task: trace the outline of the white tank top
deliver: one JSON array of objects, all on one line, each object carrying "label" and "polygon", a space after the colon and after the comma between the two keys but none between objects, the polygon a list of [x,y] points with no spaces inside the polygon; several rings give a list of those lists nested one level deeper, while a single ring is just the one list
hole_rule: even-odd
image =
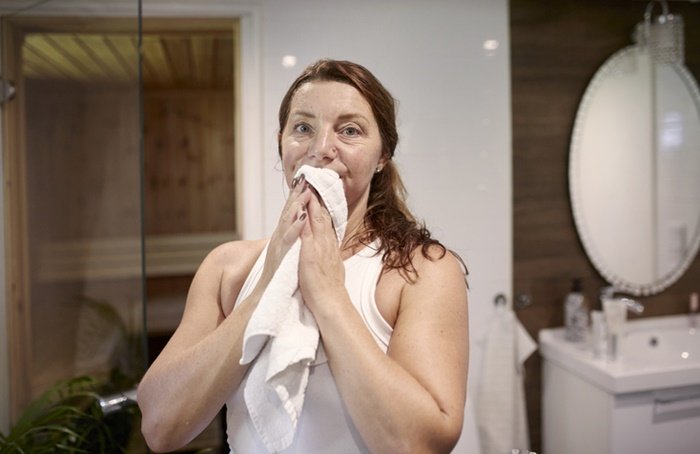
[{"label": "white tank top", "polygon": [[[304,405],[292,445],[283,453],[364,453],[368,451],[345,408],[324,355],[318,355],[316,361],[311,365]],[[378,241],[370,245],[345,261],[345,285],[353,304],[358,311],[379,347],[386,353],[393,330],[380,313],[377,307],[375,297],[376,286],[383,268],[382,255],[376,253]],[[227,399],[227,428],[228,442],[232,453],[243,454],[268,452],[260,440],[249,416],[244,399],[246,375],[237,390]],[[249,274],[237,299],[236,304],[252,291],[262,272],[267,248],[265,248]]]}]

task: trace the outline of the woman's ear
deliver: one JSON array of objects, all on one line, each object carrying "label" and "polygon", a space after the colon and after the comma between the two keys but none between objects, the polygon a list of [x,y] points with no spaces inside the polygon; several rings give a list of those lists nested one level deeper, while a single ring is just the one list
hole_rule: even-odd
[{"label": "woman's ear", "polygon": [[379,160],[376,167],[376,171],[377,173],[381,172],[388,162],[389,162],[390,158],[389,158],[384,155],[382,155]]},{"label": "woman's ear", "polygon": [[281,142],[282,134],[280,130],[277,135],[278,147],[278,153],[280,158],[282,157],[282,153]]}]

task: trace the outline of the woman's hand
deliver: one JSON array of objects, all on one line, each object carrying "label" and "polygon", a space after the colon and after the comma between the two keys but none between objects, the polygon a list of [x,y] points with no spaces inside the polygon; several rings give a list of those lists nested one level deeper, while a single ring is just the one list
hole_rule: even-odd
[{"label": "woman's hand", "polygon": [[256,289],[261,291],[266,288],[287,252],[299,237],[307,217],[307,205],[312,196],[305,178],[302,174],[298,179],[292,180],[292,190],[286,202],[279,220],[270,240],[261,278],[258,282]]},{"label": "woman's hand", "polygon": [[345,271],[335,230],[328,210],[322,206],[317,196],[313,195],[308,202],[308,218],[304,224],[301,234],[302,241],[299,264],[299,284],[305,303],[314,315],[318,316],[317,311],[322,308],[328,308],[333,302],[343,300],[336,297],[345,292]]},{"label": "woman's hand", "polygon": [[299,266],[299,285],[306,305],[315,317],[323,342],[324,349],[335,383],[348,412],[366,445],[373,452],[451,452],[460,435],[463,421],[468,358],[468,334],[467,295],[462,271],[457,260],[449,254],[442,255],[435,249],[427,259],[418,248],[412,260],[418,271],[415,281],[406,280],[397,270],[391,270],[382,277],[376,290],[377,304],[395,304],[396,314],[388,350],[382,351],[359,312],[354,306],[344,285],[345,271],[341,253],[329,214],[316,197],[312,197],[307,206],[308,216],[301,234],[301,248]]}]

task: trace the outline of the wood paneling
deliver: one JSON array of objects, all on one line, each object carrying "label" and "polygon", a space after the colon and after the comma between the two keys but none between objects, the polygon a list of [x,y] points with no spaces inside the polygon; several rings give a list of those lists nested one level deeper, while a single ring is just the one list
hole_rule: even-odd
[{"label": "wood paneling", "polygon": [[[138,85],[138,35],[136,18],[122,18],[93,20],[82,18],[64,18],[59,22],[54,19],[45,17],[15,17],[12,21],[24,30],[22,74],[29,79],[62,80],[95,85],[109,83]],[[234,82],[233,64],[238,33],[238,21],[229,19],[201,18],[175,19],[145,18],[142,25],[143,85],[146,89],[232,89]]]},{"label": "wood paneling", "polygon": [[166,91],[146,92],[144,97],[145,179],[146,188],[145,210],[146,232],[150,235],[182,233],[235,231],[235,185],[233,115],[233,91],[229,90]]},{"label": "wood paneling", "polygon": [[92,86],[78,85],[71,82],[32,80],[27,83],[26,97],[28,180],[30,190],[29,207],[30,234],[33,240],[61,241],[91,238],[139,236],[141,222],[140,203],[139,96],[137,87]]},{"label": "wood paneling", "polygon": [[[138,84],[138,43],[135,36],[121,34],[29,33],[25,38],[23,68],[24,76],[30,79],[68,80],[83,84]],[[143,59],[143,86],[147,89],[179,89],[198,88],[229,89],[233,88],[233,34],[225,33],[207,33],[193,37],[188,34],[158,34],[144,35],[142,39]]]},{"label": "wood paneling", "polygon": [[[3,107],[3,150],[2,155],[3,163],[4,225],[6,287],[5,291],[6,311],[7,317],[6,322],[8,346],[8,360],[11,367],[9,373],[9,410],[11,419],[16,421],[31,395],[32,366],[31,362],[32,346],[30,318],[30,296],[28,250],[29,237],[27,231],[27,185],[23,176],[26,170],[24,102],[20,99]],[[21,69],[18,63],[19,43],[21,43],[21,32],[9,23],[4,23],[1,32],[4,45],[2,52],[4,78],[17,81],[17,89],[20,93],[23,88]]]},{"label": "wood paneling", "polygon": [[[605,283],[588,260],[576,232],[569,201],[567,169],[570,137],[578,104],[590,80],[602,63],[616,51],[630,44],[633,27],[642,19],[646,3],[634,0],[619,1],[589,0],[514,0],[510,2],[513,136],[514,220],[514,292],[531,294],[533,305],[517,314],[533,338],[543,328],[561,326],[563,322],[563,299],[574,277],[582,277],[587,298],[595,305],[598,291]],[[643,298],[646,316],[687,312],[689,292],[700,290],[700,259],[696,259],[682,279],[659,295]],[[541,357],[536,353],[526,362],[526,390],[532,449],[541,453]],[[696,78],[700,77],[700,5],[672,2],[670,10],[684,16],[686,34],[686,63]]]}]

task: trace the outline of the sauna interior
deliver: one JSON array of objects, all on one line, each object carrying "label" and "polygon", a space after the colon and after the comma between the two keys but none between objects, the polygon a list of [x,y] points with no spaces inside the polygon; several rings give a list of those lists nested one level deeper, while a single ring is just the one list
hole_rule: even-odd
[{"label": "sauna interior", "polygon": [[[71,19],[45,21],[37,17],[17,17],[7,21],[5,37],[14,44],[14,55],[5,55],[6,68],[14,69],[23,104],[12,106],[14,124],[25,158],[13,166],[20,187],[11,206],[23,224],[13,231],[24,254],[23,272],[16,275],[22,303],[15,328],[24,340],[24,356],[12,373],[13,390],[22,390],[11,403],[15,414],[60,379],[83,375],[106,379],[118,389],[135,383],[147,363],[153,360],[175,329],[183,311],[188,286],[202,258],[216,245],[236,238],[235,112],[237,20],[145,18],[140,42],[135,20]],[[222,421],[218,419],[187,449],[219,448],[223,443]],[[141,328],[145,310],[147,331]]]}]

